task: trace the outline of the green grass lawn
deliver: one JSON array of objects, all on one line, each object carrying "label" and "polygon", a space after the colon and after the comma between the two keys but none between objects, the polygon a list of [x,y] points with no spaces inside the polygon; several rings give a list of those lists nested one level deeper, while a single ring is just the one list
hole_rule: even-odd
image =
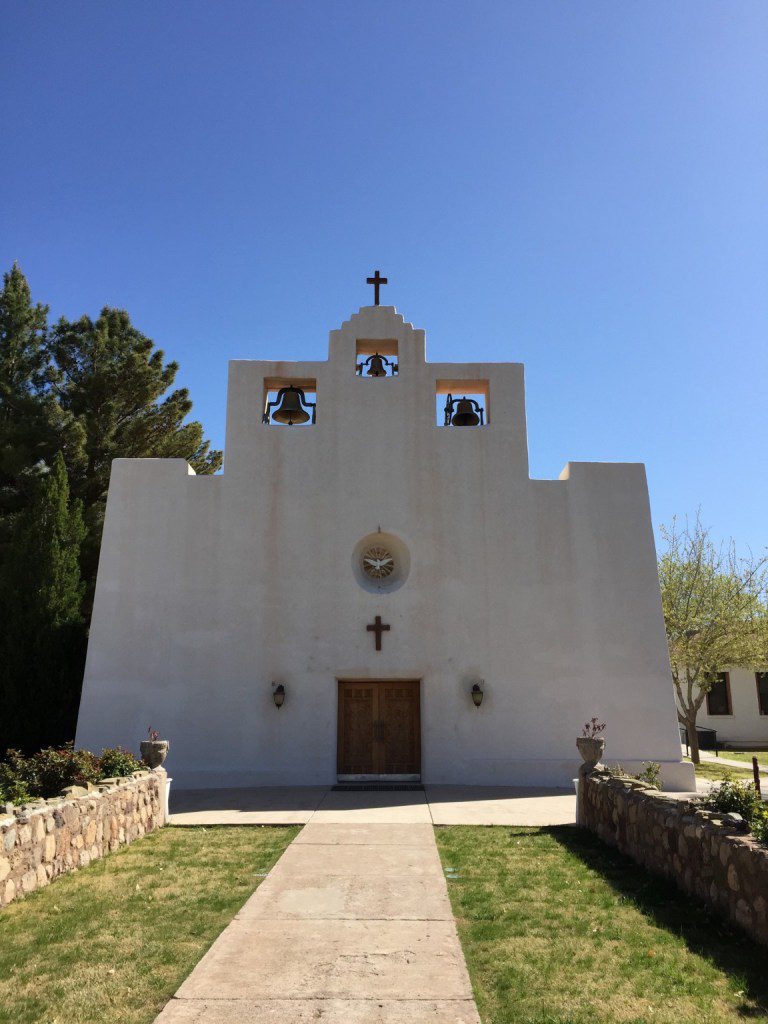
[{"label": "green grass lawn", "polygon": [[0,1024],[149,1024],[261,880],[299,830],[295,828],[242,827],[187,829],[169,827],[138,841],[80,871],[59,878],[48,887],[0,911]]},{"label": "green grass lawn", "polygon": [[722,750],[719,755],[723,758],[747,762],[751,766],[752,757],[756,756],[761,767],[768,766],[768,750],[748,750],[742,751]]},{"label": "green grass lawn", "polygon": [[721,1024],[749,1020],[768,1021],[768,953],[691,901],[671,885],[653,877],[587,832],[573,828],[454,827],[435,829],[444,868],[455,869],[455,878],[447,883],[483,1024],[648,1024]]},{"label": "green grass lawn", "polygon": [[[753,780],[753,773],[751,767],[738,768],[709,761],[701,761],[699,765],[695,769],[697,777],[713,781],[721,781],[728,777],[738,780]],[[684,758],[685,761],[690,761],[690,758]]]}]

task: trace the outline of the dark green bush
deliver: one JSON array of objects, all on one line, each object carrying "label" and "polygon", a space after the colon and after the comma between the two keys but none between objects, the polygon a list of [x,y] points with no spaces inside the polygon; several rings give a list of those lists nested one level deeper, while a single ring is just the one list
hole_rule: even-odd
[{"label": "dark green bush", "polygon": [[[19,804],[31,799],[31,795],[26,784],[17,774],[12,765],[7,762],[0,762],[0,804],[8,803]],[[16,751],[9,751],[8,754],[16,754]]]},{"label": "dark green bush", "polygon": [[43,749],[28,757],[15,750],[8,750],[0,767],[0,802],[22,803],[32,798],[47,798],[58,795],[67,787],[74,785],[81,786],[97,782],[103,778],[128,775],[145,766],[128,751],[120,747],[104,749],[100,756],[86,750],[77,750],[71,743],[62,747]]},{"label": "dark green bush", "polygon": [[133,772],[147,767],[144,762],[137,758],[129,751],[119,746],[113,748],[105,748],[100,757],[101,778],[128,776]]},{"label": "dark green bush", "polygon": [[705,805],[709,808],[724,813],[738,812],[749,825],[750,830],[757,840],[768,845],[768,807],[762,800],[753,784],[748,782],[737,782],[727,777],[718,788],[713,790]]},{"label": "dark green bush", "polygon": [[768,808],[764,806],[758,813],[751,823],[751,830],[756,839],[760,842],[768,846]]},{"label": "dark green bush", "polygon": [[728,777],[713,791],[706,802],[706,806],[721,813],[740,813],[745,820],[749,822],[761,812],[764,806],[758,793],[751,783],[734,781]]}]

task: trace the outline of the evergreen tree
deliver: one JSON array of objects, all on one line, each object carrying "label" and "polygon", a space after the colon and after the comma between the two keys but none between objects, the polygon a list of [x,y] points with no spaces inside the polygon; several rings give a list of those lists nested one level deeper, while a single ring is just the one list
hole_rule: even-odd
[{"label": "evergreen tree", "polygon": [[16,264],[4,277],[0,298],[0,622],[0,757],[7,744],[30,749],[45,743],[59,743],[73,738],[84,664],[86,634],[93,593],[111,464],[115,457],[185,458],[198,473],[213,473],[221,466],[222,453],[210,450],[199,422],[184,422],[192,406],[186,389],[171,390],[178,368],[176,363],[164,364],[164,354],[132,325],[126,311],[105,308],[95,323],[86,316],[73,323],[63,319],[51,330],[47,325],[48,307],[32,303],[29,285]]},{"label": "evergreen tree", "polygon": [[179,365],[174,362],[164,363],[164,353],[132,325],[127,311],[105,307],[95,322],[86,316],[73,323],[62,318],[50,334],[49,349],[57,374],[55,389],[61,408],[81,425],[85,438],[85,458],[82,464],[71,467],[72,492],[83,500],[87,533],[82,565],[88,589],[87,607],[94,586],[111,463],[114,458],[184,458],[200,474],[214,473],[222,464],[222,452],[210,450],[199,421],[183,422],[193,406],[186,389],[177,389],[162,397],[172,387]]},{"label": "evergreen tree", "polygon": [[0,614],[3,624],[0,640],[0,753],[9,745],[28,750],[73,737],[81,683],[85,640],[85,631],[81,608],[84,590],[79,561],[81,544],[85,535],[81,501],[71,498],[64,459],[60,452],[54,457],[52,469],[36,476],[29,505],[13,517],[10,546],[0,572]]},{"label": "evergreen tree", "polygon": [[35,467],[50,467],[56,451],[63,448],[71,465],[82,465],[82,429],[61,408],[51,390],[52,373],[46,348],[47,306],[32,303],[29,285],[19,266],[15,263],[10,272],[4,274],[3,287],[0,291],[0,559],[11,528],[13,515],[23,509],[30,499],[34,488]]}]

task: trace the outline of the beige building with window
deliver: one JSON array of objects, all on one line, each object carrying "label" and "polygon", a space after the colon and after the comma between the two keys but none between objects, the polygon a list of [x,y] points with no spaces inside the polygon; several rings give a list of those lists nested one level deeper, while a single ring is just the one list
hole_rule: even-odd
[{"label": "beige building with window", "polygon": [[137,745],[150,723],[172,744],[168,766],[180,787],[329,784],[339,780],[419,780],[440,783],[570,786],[579,763],[575,742],[583,723],[594,715],[606,721],[607,758],[639,771],[644,760],[660,761],[669,788],[692,789],[693,768],[682,763],[662,615],[645,472],[641,464],[570,463],[555,480],[529,477],[523,365],[515,363],[437,363],[426,361],[425,337],[390,306],[363,307],[331,335],[328,359],[310,362],[240,360],[230,363],[224,473],[200,478],[181,460],[116,460],[112,470],[77,738],[82,746]]},{"label": "beige building with window", "polygon": [[763,747],[768,748],[768,672],[757,672],[737,668],[723,672],[706,697],[697,717],[697,727],[716,730],[718,743],[724,742],[733,746],[742,746],[746,749]]}]

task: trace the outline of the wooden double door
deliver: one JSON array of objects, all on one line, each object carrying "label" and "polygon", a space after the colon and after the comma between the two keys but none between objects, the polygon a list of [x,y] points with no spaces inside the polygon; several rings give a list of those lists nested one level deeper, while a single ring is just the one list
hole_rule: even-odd
[{"label": "wooden double door", "polygon": [[388,776],[418,777],[420,773],[420,696],[418,680],[378,681],[339,681],[338,708],[338,776],[367,776],[373,778]]}]

